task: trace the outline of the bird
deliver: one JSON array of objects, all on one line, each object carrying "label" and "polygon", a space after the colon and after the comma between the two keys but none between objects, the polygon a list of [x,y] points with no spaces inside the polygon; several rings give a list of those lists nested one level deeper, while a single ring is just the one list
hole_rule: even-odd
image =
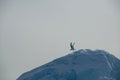
[{"label": "bird", "polygon": [[73,44],[71,41],[70,46],[71,49],[69,50],[75,50],[74,45],[75,45],[75,41]]}]

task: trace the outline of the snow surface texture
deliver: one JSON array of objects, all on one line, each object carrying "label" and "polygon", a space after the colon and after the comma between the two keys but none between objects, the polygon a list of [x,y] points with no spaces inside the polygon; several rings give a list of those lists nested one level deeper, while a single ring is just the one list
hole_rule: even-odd
[{"label": "snow surface texture", "polygon": [[89,49],[82,49],[77,51],[76,51],[63,57],[53,60],[53,61],[46,64],[30,71],[25,73],[20,76],[17,80],[120,80],[120,60],[118,59],[114,56],[105,51],[101,50],[95,50],[93,51]]}]

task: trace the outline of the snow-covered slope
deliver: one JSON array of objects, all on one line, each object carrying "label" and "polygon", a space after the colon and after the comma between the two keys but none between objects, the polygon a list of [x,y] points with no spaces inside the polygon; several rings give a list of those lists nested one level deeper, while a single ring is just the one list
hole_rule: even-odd
[{"label": "snow-covered slope", "polygon": [[107,52],[102,50],[94,50],[94,51],[87,49],[83,49],[76,51],[63,57],[57,59],[44,65],[34,69],[21,75],[17,80],[120,80],[120,60],[115,57]]}]

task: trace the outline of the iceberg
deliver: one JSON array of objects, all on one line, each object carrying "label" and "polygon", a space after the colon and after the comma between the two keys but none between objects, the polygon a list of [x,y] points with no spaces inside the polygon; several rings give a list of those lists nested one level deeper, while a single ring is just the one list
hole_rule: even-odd
[{"label": "iceberg", "polygon": [[120,60],[113,55],[103,50],[95,50],[85,49],[82,49],[75,51],[67,55],[54,60],[41,66],[29,71],[24,73],[19,77],[18,76],[17,80],[120,80]]}]

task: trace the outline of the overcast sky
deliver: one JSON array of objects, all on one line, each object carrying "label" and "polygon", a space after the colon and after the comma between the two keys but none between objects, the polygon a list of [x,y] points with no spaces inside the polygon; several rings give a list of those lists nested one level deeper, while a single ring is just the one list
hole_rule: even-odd
[{"label": "overcast sky", "polygon": [[0,80],[14,80],[20,76],[23,73],[41,65],[61,56],[63,56],[70,53],[69,47],[69,43],[72,42],[76,42],[75,47],[77,50],[80,49],[102,49],[107,51],[120,58],[120,14],[119,0],[1,0],[0,5],[0,15],[1,19],[0,24],[1,24],[0,31]]}]

